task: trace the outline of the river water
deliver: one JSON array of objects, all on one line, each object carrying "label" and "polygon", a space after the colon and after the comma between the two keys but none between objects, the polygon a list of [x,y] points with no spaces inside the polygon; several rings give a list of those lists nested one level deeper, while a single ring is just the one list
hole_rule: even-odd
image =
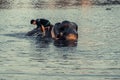
[{"label": "river water", "polygon": [[[87,6],[83,5],[83,6],[78,5],[79,3],[71,0],[64,2],[64,0],[8,0],[10,1],[5,0],[1,0],[0,5],[0,80],[120,80],[120,13],[120,7],[119,5],[97,6],[91,5]],[[29,24],[31,19],[35,19],[37,18],[44,18],[49,19],[54,25],[56,22],[60,22],[64,20],[69,20],[77,23],[79,27],[79,36],[78,45],[75,47],[57,47],[53,45],[53,43],[40,42],[38,43],[35,38],[33,38],[25,36],[25,33],[33,29],[35,27]],[[111,10],[106,10],[106,8],[111,8]]]}]

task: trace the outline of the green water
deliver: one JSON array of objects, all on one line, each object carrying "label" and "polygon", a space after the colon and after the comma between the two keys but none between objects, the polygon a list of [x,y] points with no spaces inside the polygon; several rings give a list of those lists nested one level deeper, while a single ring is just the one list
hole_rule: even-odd
[{"label": "green water", "polygon": [[[46,0],[44,1],[40,0],[42,4],[38,4],[38,0],[33,1],[27,0],[15,0],[17,1],[10,0],[10,1],[0,4],[1,5],[0,12],[0,80],[120,80],[120,45],[120,14],[119,16],[120,11],[120,7],[119,5],[103,6],[94,6],[84,7],[76,5],[71,5],[74,3],[78,3],[76,2],[72,1],[68,4],[72,4],[70,5],[62,5],[57,3],[56,4],[54,0]],[[37,43],[36,39],[24,36],[26,35],[24,34],[34,28],[34,26],[30,25],[29,21],[32,19],[36,19],[37,18],[45,18],[50,20],[53,24],[57,22],[60,22],[64,20],[69,20],[77,23],[79,27],[79,35],[78,46],[76,47],[57,47],[52,44],[54,43]],[[111,8],[111,10],[106,10],[106,8]],[[49,2],[52,1],[51,3]]]}]

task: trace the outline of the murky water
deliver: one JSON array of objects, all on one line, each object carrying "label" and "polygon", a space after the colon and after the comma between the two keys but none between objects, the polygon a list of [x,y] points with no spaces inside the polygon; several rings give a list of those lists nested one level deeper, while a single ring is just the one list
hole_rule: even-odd
[{"label": "murky water", "polygon": [[[119,16],[120,11],[120,7],[119,5],[113,6],[78,6],[77,1],[76,2],[71,0],[67,2],[68,1],[65,2],[61,0],[31,0],[11,0],[7,1],[5,0],[1,0],[0,5],[0,61],[0,80],[120,80],[120,34],[120,14]],[[28,30],[29,31],[35,27],[31,25],[30,26],[29,21],[34,18],[45,18],[50,20],[53,24],[57,22],[65,20],[69,20],[75,22],[79,25],[79,37],[78,46],[76,47],[56,47],[51,43],[47,43],[43,42],[39,43],[34,38],[26,37],[25,34]],[[111,10],[106,10],[106,8],[111,8]],[[66,3],[70,5],[65,5]]]}]

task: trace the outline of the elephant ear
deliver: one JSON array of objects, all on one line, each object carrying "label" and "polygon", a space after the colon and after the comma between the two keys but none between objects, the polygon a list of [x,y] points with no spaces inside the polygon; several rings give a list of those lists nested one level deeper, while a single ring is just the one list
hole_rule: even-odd
[{"label": "elephant ear", "polygon": [[70,23],[70,27],[71,27],[77,31],[78,31],[78,25],[76,23],[72,22]]}]

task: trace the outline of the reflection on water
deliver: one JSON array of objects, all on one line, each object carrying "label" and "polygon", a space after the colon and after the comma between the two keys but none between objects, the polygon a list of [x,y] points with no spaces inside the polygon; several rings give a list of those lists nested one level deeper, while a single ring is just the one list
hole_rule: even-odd
[{"label": "reflection on water", "polygon": [[7,9],[12,7],[13,0],[0,0],[0,8],[7,8]]},{"label": "reflection on water", "polygon": [[4,36],[14,37],[18,38],[23,39],[27,36],[24,35],[27,33],[13,33],[11,34],[4,34]]},{"label": "reflection on water", "polygon": [[77,41],[72,41],[60,40],[55,40],[54,43],[55,46],[60,47],[73,47],[77,46]]},{"label": "reflection on water", "polygon": [[116,0],[110,1],[112,0],[107,0],[101,1],[103,0],[99,1],[101,0],[0,0],[0,8],[7,8],[5,9],[12,8],[50,8],[48,9],[52,8],[50,9],[55,8],[55,9],[58,8],[75,8],[79,6],[85,6],[83,7],[88,6],[90,6],[94,4],[96,4],[100,5],[101,4],[102,5],[103,3],[103,5],[112,3],[110,4],[120,4],[120,2]]},{"label": "reflection on water", "polygon": [[35,41],[36,48],[49,48],[49,46],[52,42],[52,39],[51,38],[47,38],[41,39],[42,38],[38,39],[35,38],[36,42]]},{"label": "reflection on water", "polygon": [[82,5],[90,5],[92,2],[89,0],[19,0],[21,1],[15,0],[0,0],[0,8],[8,8],[6,9],[11,8],[69,8]]},{"label": "reflection on water", "polygon": [[90,5],[88,6],[92,5],[93,1],[89,0],[33,0],[32,3],[35,7],[36,8],[52,8],[50,7],[55,8],[70,8],[74,7],[75,9],[75,6],[80,6],[81,5],[85,6],[86,5]]},{"label": "reflection on water", "polygon": [[75,6],[80,6],[80,4],[81,0],[73,0],[75,1],[71,0],[33,0],[32,4],[36,7],[34,8],[69,8],[69,5],[71,7],[77,5]]}]

